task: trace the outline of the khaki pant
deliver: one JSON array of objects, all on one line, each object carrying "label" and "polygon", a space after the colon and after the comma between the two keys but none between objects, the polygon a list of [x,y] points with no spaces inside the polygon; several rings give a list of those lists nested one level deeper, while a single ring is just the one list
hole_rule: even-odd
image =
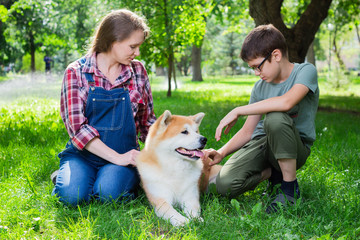
[{"label": "khaki pant", "polygon": [[279,171],[281,171],[277,159],[296,159],[298,169],[305,164],[306,160],[310,154],[310,150],[303,142],[296,128],[292,119],[288,114],[280,112],[273,112],[267,114],[264,120],[264,128],[266,136],[256,138],[250,141],[239,150],[233,154],[229,160],[225,164],[218,175],[216,181],[216,188],[219,193],[231,197],[235,197],[249,190],[253,190],[259,183],[261,179],[261,172],[265,169],[270,167],[271,165]]}]

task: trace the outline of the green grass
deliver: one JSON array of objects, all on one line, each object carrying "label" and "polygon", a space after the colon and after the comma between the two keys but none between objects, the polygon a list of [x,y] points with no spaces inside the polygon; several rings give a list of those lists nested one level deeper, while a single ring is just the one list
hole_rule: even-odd
[{"label": "green grass", "polygon": [[[312,152],[305,166],[297,172],[303,199],[296,206],[286,211],[267,216],[264,211],[269,199],[260,197],[266,183],[260,184],[257,189],[232,200],[214,194],[202,195],[201,200],[203,222],[192,222],[187,226],[180,228],[174,228],[168,223],[156,217],[143,193],[133,202],[121,204],[101,204],[94,202],[89,205],[76,208],[69,208],[59,203],[51,194],[53,186],[49,177],[52,171],[58,168],[57,153],[63,149],[68,137],[59,115],[58,101],[60,89],[60,81],[29,80],[20,75],[17,80],[10,83],[0,83],[0,239],[360,239],[360,233],[360,115],[346,112],[336,112],[320,111],[317,115],[317,140],[312,148]],[[200,129],[202,134],[208,138],[208,147],[219,148],[235,133],[235,129],[217,143],[214,138],[215,128],[222,117],[235,106],[247,103],[255,80],[252,76],[230,78],[205,78],[204,83],[194,83],[187,79],[179,79],[179,87],[170,99],[166,97],[166,84],[154,77],[151,81],[157,117],[167,108],[174,114],[190,115],[201,111],[206,113]],[[325,81],[320,80],[321,95],[320,106],[360,112],[360,81],[355,79],[350,89],[334,90],[328,87]],[[236,126],[238,130],[245,120],[243,117]]]}]

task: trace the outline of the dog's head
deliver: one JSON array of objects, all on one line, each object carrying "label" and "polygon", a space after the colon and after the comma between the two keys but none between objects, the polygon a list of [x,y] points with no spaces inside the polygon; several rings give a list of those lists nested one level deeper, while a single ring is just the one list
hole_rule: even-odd
[{"label": "dog's head", "polygon": [[156,148],[162,151],[172,151],[180,157],[187,160],[196,161],[204,155],[201,150],[205,147],[207,140],[205,137],[199,134],[199,126],[205,114],[202,112],[192,116],[186,116],[172,115],[167,109],[151,127],[146,141],[145,148]]}]

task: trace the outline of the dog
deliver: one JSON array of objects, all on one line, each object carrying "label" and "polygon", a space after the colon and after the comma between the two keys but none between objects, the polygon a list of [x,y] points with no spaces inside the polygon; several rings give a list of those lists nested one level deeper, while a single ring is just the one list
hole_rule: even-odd
[{"label": "dog", "polygon": [[[166,110],[155,122],[150,128],[145,144],[144,148],[137,157],[136,162],[141,180],[141,184],[149,201],[153,207],[157,216],[169,221],[174,226],[181,226],[186,224],[193,218],[203,221],[200,215],[201,211],[199,197],[200,199],[200,191],[204,191],[207,187],[209,179],[212,173],[208,161],[201,160],[203,153],[201,150],[206,146],[207,139],[199,133],[199,126],[205,114],[201,113],[191,116],[172,115],[170,111]],[[175,210],[174,206],[179,206],[185,214],[184,216]]]}]

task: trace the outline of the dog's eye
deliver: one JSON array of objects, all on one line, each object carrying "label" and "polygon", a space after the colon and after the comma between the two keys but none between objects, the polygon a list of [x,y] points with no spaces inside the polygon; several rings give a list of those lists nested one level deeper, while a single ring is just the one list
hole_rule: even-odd
[{"label": "dog's eye", "polygon": [[186,130],[185,130],[180,133],[185,134],[187,135],[189,132]]}]

